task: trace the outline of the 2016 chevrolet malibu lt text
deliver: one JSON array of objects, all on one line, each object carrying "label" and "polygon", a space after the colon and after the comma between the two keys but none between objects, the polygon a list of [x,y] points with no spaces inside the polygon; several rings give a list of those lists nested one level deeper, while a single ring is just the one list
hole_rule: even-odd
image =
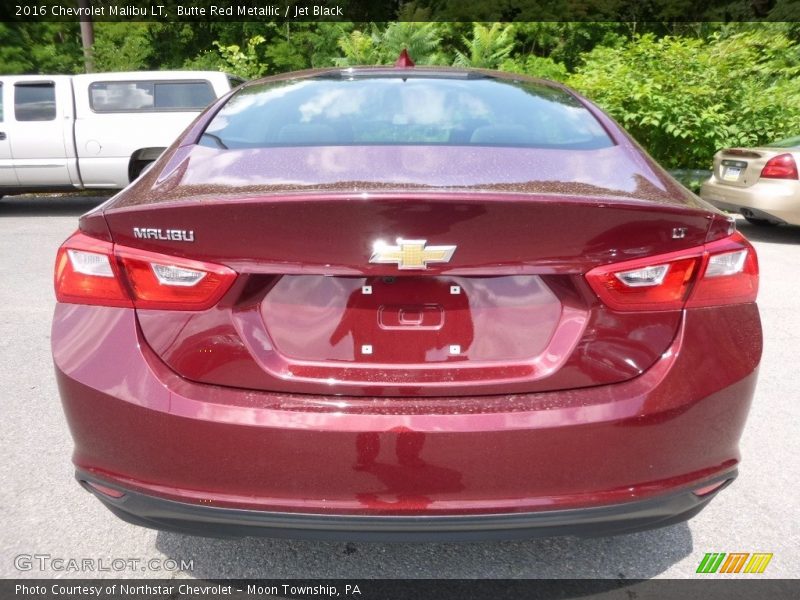
[{"label": "2016 chevrolet malibu lt text", "polygon": [[248,83],[215,102],[135,183],[80,219],[80,228],[57,253],[52,344],[59,389],[74,442],[77,480],[117,515],[139,525],[200,534],[408,540],[502,538],[573,533],[587,535],[626,532],[678,522],[696,514],[737,475],[738,445],[755,386],[762,345],[757,306],[758,267],[755,252],[730,219],[680,186],[596,106],[560,85],[503,73],[408,66],[330,70],[295,73]]}]

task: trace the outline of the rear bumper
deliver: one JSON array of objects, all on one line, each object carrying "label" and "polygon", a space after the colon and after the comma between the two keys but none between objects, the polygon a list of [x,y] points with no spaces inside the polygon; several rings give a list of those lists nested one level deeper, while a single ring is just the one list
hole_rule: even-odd
[{"label": "rear bumper", "polygon": [[733,481],[737,474],[735,470],[716,480],[721,486],[707,495],[699,496],[690,491],[606,506],[524,513],[442,516],[365,516],[286,513],[213,507],[179,502],[141,494],[117,487],[112,488],[125,495],[115,499],[90,487],[88,481],[108,485],[105,481],[79,470],[75,474],[79,482],[102,501],[106,507],[123,520],[140,526],[192,535],[223,537],[258,535],[276,538],[327,540],[419,542],[471,541],[569,535],[589,537],[628,533],[665,526],[686,520],[700,512],[717,493]]},{"label": "rear bumper", "polygon": [[700,194],[702,198],[718,208],[751,217],[796,225],[800,225],[800,185],[797,181],[779,180],[761,180],[748,187],[738,187],[721,183],[713,176],[702,185]]},{"label": "rear bumper", "polygon": [[692,490],[732,478],[739,459],[738,444],[752,397],[761,353],[760,322],[755,304],[688,311],[673,345],[647,372],[624,383],[564,391],[514,395],[437,398],[351,398],[267,393],[193,383],[174,374],[149,349],[141,337],[133,310],[58,304],[54,320],[52,340],[58,386],[75,444],[74,461],[81,478],[126,491],[126,500],[101,499],[120,516],[152,526],[215,534],[243,534],[249,527],[272,536],[317,530],[333,538],[359,523],[366,524],[366,535],[388,538],[395,527],[379,523],[406,523],[397,534],[419,540],[423,527],[447,534],[446,523],[458,523],[458,532],[476,529],[504,538],[536,530],[559,534],[575,524],[610,532],[662,525],[691,516],[710,499],[693,497]]}]

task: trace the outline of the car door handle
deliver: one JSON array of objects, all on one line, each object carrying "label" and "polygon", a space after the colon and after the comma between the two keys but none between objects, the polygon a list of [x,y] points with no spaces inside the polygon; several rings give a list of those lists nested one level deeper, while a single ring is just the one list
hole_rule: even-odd
[{"label": "car door handle", "polygon": [[0,140],[6,140],[7,138],[6,133],[4,132],[0,132]]}]

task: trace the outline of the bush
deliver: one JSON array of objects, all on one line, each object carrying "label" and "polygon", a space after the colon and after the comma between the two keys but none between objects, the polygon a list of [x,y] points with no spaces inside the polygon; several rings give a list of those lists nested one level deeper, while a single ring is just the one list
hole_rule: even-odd
[{"label": "bush", "polygon": [[530,55],[524,60],[520,58],[508,59],[500,65],[500,69],[504,71],[514,72],[555,81],[566,81],[568,77],[568,73],[566,68],[563,64],[556,62],[551,57],[541,57],[534,55]]},{"label": "bush", "polygon": [[584,63],[567,82],[603,107],[643,144],[654,157],[667,167],[708,168],[716,149],[733,146],[754,146],[800,133],[800,47],[786,35],[786,25],[764,26],[725,37],[719,32],[707,40],[668,36],[658,39],[651,35],[640,36],[618,48],[597,47],[585,56]]}]

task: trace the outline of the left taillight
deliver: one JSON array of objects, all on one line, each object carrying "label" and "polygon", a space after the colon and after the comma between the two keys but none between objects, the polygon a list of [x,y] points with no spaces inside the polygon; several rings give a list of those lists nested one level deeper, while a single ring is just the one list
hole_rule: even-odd
[{"label": "left taillight", "polygon": [[113,243],[99,240],[78,232],[69,238],[59,249],[56,260],[55,273],[55,287],[56,297],[58,302],[123,307],[133,307],[132,301],[124,286],[119,269],[113,255]]},{"label": "left taillight", "polygon": [[603,303],[614,310],[623,311],[659,311],[753,302],[756,298],[758,287],[758,266],[755,250],[739,232],[730,236],[693,249],[598,267],[585,274],[587,281]]},{"label": "left taillight", "polygon": [[225,266],[123,247],[78,232],[69,238],[60,248],[56,259],[55,278],[56,297],[59,302],[108,306],[176,310],[204,310],[214,306],[230,287],[237,274]]}]

